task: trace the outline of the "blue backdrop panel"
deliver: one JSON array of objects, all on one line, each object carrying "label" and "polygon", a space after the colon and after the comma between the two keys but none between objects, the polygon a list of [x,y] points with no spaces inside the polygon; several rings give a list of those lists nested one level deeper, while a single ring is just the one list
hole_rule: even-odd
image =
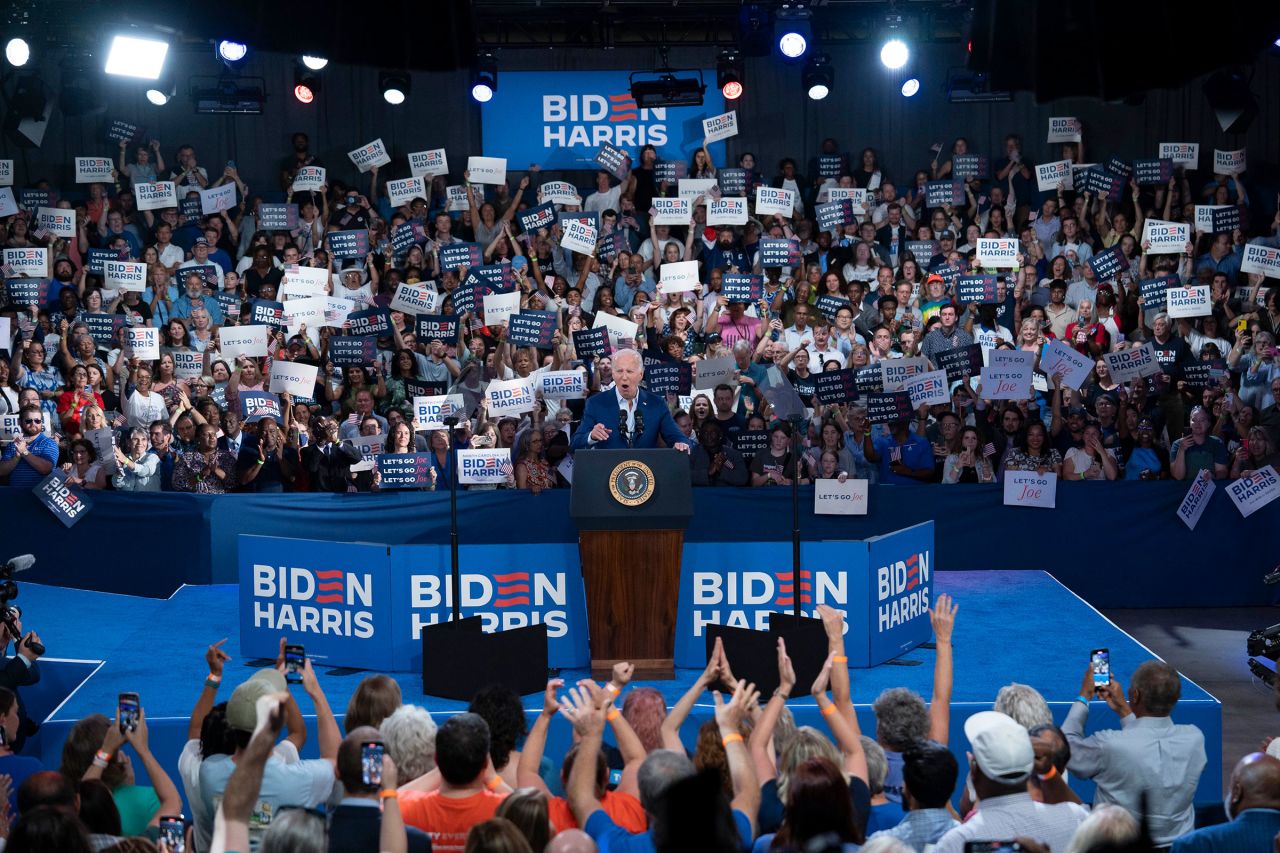
[{"label": "blue backdrop panel", "polygon": [[[868,555],[867,597],[870,625],[863,635],[867,638],[867,667],[895,658],[930,639],[932,633],[928,610],[931,605],[932,569],[934,554],[934,522],[926,522],[883,536],[873,537],[867,541]],[[851,653],[850,664],[856,665]]]}]

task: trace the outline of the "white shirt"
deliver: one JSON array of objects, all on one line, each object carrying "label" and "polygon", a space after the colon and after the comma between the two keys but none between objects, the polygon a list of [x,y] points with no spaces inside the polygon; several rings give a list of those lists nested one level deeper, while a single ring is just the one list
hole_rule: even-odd
[{"label": "white shirt", "polygon": [[586,197],[583,206],[584,210],[601,213],[606,210],[618,211],[620,205],[621,183],[604,192],[596,191]]},{"label": "white shirt", "polygon": [[[179,757],[178,768],[185,795],[192,811],[191,817],[197,850],[207,850],[211,848],[213,815],[206,812],[206,803],[200,792],[200,770],[202,762],[200,751],[200,739],[192,739],[187,742]],[[286,740],[276,745],[271,758],[286,764],[296,764],[300,760],[294,744]]]},{"label": "white shirt", "polygon": [[[336,781],[333,764],[323,759],[315,759],[286,762],[274,754],[266,761],[261,784],[249,822],[251,850],[258,850],[263,835],[282,805],[295,805],[313,808],[328,802]],[[204,825],[211,836],[213,820],[229,779],[236,765],[230,755],[214,755],[201,762],[198,771],[199,794],[205,814]]]},{"label": "white shirt", "polygon": [[1027,837],[1047,845],[1053,853],[1062,853],[1067,849],[1076,829],[1088,817],[1089,811],[1077,803],[1046,804],[1032,801],[1026,792],[989,798],[980,802],[976,812],[967,822],[952,829],[941,838],[934,849],[936,853],[962,853],[966,841],[1001,841],[1021,837]]},{"label": "white shirt", "polygon": [[151,423],[156,420],[168,420],[169,414],[163,398],[159,393],[153,392],[146,396],[135,390],[126,400],[123,404],[123,412],[130,427],[148,428]]},{"label": "white shirt", "polygon": [[801,343],[807,340],[812,343],[814,337],[812,327],[808,326],[801,330],[794,325],[783,330],[783,339],[789,351],[794,350],[800,347]]},{"label": "white shirt", "polygon": [[635,416],[638,405],[638,390],[635,398],[628,399],[623,396],[621,390],[616,387],[614,389],[619,409],[625,409],[627,412],[627,426],[628,434],[634,437],[635,433]]}]

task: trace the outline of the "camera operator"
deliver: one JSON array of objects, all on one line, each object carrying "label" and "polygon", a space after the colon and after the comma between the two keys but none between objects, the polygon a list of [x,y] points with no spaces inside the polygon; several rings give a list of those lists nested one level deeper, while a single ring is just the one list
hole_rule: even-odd
[{"label": "camera operator", "polygon": [[33,631],[22,634],[21,610],[9,604],[13,619],[0,620],[0,654],[7,653],[10,640],[16,644],[14,656],[0,658],[0,686],[13,692],[17,697],[18,725],[9,747],[16,753],[20,752],[26,739],[38,730],[39,725],[28,717],[19,688],[37,683],[41,679],[37,661],[44,652],[39,636]]}]

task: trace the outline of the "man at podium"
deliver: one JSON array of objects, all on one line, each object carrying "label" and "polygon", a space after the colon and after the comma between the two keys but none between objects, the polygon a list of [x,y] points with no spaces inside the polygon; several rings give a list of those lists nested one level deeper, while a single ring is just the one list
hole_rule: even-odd
[{"label": "man at podium", "polygon": [[610,449],[655,448],[659,434],[671,448],[685,452],[690,451],[684,435],[674,421],[663,398],[639,387],[643,376],[643,363],[640,353],[633,349],[622,349],[612,354],[612,372],[614,388],[597,394],[586,401],[582,422],[573,437],[572,445],[575,450],[602,448]]}]

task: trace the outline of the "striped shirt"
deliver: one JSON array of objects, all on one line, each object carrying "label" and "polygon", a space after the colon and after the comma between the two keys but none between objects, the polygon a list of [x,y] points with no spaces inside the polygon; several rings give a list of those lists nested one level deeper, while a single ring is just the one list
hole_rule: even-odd
[{"label": "striped shirt", "polygon": [[952,829],[940,839],[935,849],[936,853],[963,853],[966,841],[1005,841],[1020,837],[1032,839],[1048,846],[1052,853],[1059,853],[1066,850],[1077,827],[1088,815],[1088,810],[1076,803],[1046,804],[1033,801],[1027,792],[988,798],[980,802],[976,812],[967,822]]},{"label": "striped shirt", "polygon": [[880,837],[889,837],[894,838],[917,851],[923,851],[934,844],[950,830],[960,825],[945,808],[910,810],[896,826],[872,834],[868,840]]}]

